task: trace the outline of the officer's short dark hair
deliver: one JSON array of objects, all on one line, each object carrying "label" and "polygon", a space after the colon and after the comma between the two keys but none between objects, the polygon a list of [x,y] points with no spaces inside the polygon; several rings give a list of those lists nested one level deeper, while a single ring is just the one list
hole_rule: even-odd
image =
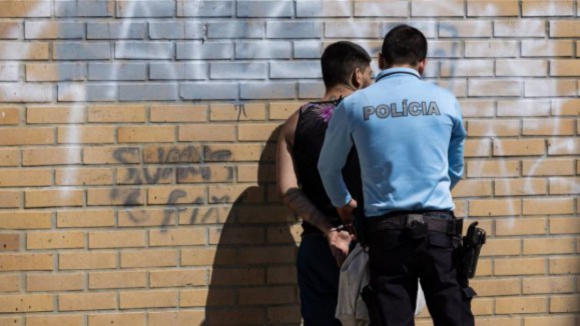
[{"label": "officer's short dark hair", "polygon": [[427,40],[421,31],[413,27],[404,24],[395,27],[392,29],[385,35],[382,47],[382,55],[388,67],[395,65],[407,64],[412,65],[416,65],[427,56]]},{"label": "officer's short dark hair", "polygon": [[368,53],[360,46],[354,43],[346,41],[339,41],[328,46],[324,51],[321,58],[321,63],[323,79],[324,83],[327,88],[340,84],[351,84],[351,77],[356,68],[358,68],[363,71],[369,66],[372,59]]}]

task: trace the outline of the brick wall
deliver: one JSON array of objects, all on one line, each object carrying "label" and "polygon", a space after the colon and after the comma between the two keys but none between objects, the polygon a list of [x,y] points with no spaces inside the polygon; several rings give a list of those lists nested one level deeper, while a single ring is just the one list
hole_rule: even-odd
[{"label": "brick wall", "polygon": [[[329,42],[346,39],[360,43],[376,57],[385,31],[404,21],[422,29],[431,45],[426,79],[452,91],[460,99],[469,136],[466,146],[466,174],[454,192],[458,215],[479,222],[489,234],[473,284],[479,295],[473,306],[479,324],[496,326],[579,325],[580,223],[578,212],[580,188],[579,93],[580,55],[580,7],[577,1],[305,1],[171,1],[69,1],[65,0],[0,1],[0,325],[41,326],[174,325],[228,324],[233,325],[297,325],[300,321],[294,261],[300,230],[296,219],[276,198],[273,154],[278,126],[304,101],[323,95],[317,58]],[[422,318],[417,325],[431,325],[429,319]]]}]

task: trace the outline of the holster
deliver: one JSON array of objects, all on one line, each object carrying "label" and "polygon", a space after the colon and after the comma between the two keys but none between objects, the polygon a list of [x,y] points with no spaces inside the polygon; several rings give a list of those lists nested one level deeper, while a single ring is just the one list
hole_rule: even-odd
[{"label": "holster", "polygon": [[462,243],[459,260],[458,272],[466,276],[470,279],[474,277],[476,273],[477,265],[481,249],[481,248],[486,241],[486,234],[484,230],[477,227],[478,222],[472,222],[470,225],[466,234],[462,239]]}]

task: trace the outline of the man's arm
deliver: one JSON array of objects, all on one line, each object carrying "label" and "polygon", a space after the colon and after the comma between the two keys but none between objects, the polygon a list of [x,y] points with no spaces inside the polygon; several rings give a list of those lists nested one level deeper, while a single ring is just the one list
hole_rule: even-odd
[{"label": "man's arm", "polygon": [[460,107],[457,101],[455,105],[456,115],[453,121],[453,128],[450,141],[448,153],[449,169],[448,173],[451,181],[451,185],[450,187],[452,190],[460,180],[463,174],[464,166],[464,142],[467,134],[463,124]]},{"label": "man's arm", "polygon": [[305,221],[321,230],[326,235],[332,252],[340,266],[348,253],[351,237],[346,231],[338,232],[334,227],[330,219],[317,209],[315,205],[309,200],[299,188],[296,174],[296,170],[292,152],[293,141],[298,118],[298,114],[294,113],[286,122],[282,128],[278,139],[276,157],[276,165],[277,189],[282,202],[295,212]]},{"label": "man's arm", "polygon": [[343,221],[348,221],[351,211],[356,207],[356,203],[352,198],[347,188],[342,175],[342,169],[346,162],[349,153],[353,145],[349,128],[346,109],[344,105],[345,101],[342,101],[335,110],[326,132],[324,144],[319,158],[318,167],[325,189],[332,203],[337,209]]}]

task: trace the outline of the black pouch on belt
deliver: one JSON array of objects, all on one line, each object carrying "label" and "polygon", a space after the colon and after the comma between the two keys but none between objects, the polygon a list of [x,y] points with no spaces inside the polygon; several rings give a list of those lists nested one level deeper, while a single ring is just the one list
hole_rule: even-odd
[{"label": "black pouch on belt", "polygon": [[423,218],[423,214],[408,214],[406,220],[404,229],[407,236],[411,239],[420,239],[426,237],[428,232],[428,228]]}]

